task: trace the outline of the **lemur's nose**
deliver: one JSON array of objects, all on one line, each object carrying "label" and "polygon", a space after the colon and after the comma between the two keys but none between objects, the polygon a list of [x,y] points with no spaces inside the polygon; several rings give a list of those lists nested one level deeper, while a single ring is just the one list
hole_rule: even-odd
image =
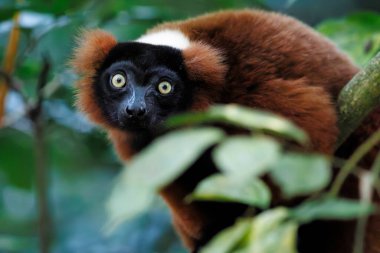
[{"label": "lemur's nose", "polygon": [[141,106],[135,106],[131,105],[133,106],[127,106],[126,111],[127,115],[130,117],[135,117],[139,118],[143,117],[146,113],[146,111],[145,107]]}]

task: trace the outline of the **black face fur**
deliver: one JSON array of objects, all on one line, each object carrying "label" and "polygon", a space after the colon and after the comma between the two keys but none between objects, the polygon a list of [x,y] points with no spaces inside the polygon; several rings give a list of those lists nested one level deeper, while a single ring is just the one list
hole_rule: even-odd
[{"label": "black face fur", "polygon": [[[134,42],[118,43],[109,53],[97,73],[94,85],[95,89],[96,99],[104,115],[112,125],[121,129],[134,132],[145,131],[153,133],[157,131],[160,125],[168,116],[186,109],[190,103],[191,97],[191,86],[186,73],[183,58],[180,50],[165,46],[159,46]],[[121,74],[125,79],[125,86],[118,88],[112,85],[112,77],[117,74]],[[159,92],[158,84],[165,81],[168,82],[172,88],[168,94],[163,94]]]}]

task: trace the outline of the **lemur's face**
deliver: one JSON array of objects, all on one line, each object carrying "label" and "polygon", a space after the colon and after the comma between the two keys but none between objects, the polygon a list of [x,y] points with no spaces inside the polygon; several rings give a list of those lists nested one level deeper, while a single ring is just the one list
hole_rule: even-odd
[{"label": "lemur's face", "polygon": [[98,71],[94,85],[96,100],[101,109],[103,114],[113,126],[129,131],[138,131],[147,130],[152,132],[156,131],[159,125],[170,115],[186,109],[190,102],[191,94],[189,82],[187,79],[181,51],[170,47],[153,45],[135,42],[118,43],[112,50],[111,50]]}]

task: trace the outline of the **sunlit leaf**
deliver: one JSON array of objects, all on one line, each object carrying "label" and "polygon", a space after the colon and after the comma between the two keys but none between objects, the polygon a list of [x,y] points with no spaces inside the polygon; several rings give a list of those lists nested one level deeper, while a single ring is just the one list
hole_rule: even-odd
[{"label": "sunlit leaf", "polygon": [[250,233],[252,219],[241,219],[233,226],[226,229],[221,232],[208,243],[199,253],[229,253],[236,249],[244,238]]},{"label": "sunlit leaf", "polygon": [[204,180],[199,184],[194,192],[191,196],[195,199],[202,200],[218,201],[227,202],[237,202],[264,208],[268,207],[270,203],[271,194],[268,188],[261,180],[254,178],[247,178],[245,181],[240,178],[232,177],[228,177],[222,174],[218,174],[209,177]]},{"label": "sunlit leaf", "polygon": [[133,182],[139,182],[142,186],[157,189],[161,188],[183,173],[206,149],[220,141],[224,136],[224,132],[216,128],[199,128],[197,129],[187,129],[172,132],[162,137],[158,138],[150,145],[133,159],[126,172],[125,175],[126,180]]},{"label": "sunlit leaf", "polygon": [[255,217],[254,222],[254,227],[255,229],[251,235],[253,240],[261,237],[265,235],[282,224],[289,216],[289,212],[288,209],[281,207],[266,211]]},{"label": "sunlit leaf", "polygon": [[[272,253],[297,253],[297,236],[298,224],[294,222],[289,221],[272,230],[266,234],[259,238],[258,238],[252,242],[252,246],[249,252]],[[255,229],[253,227],[253,232]]]},{"label": "sunlit leaf", "polygon": [[251,232],[249,240],[250,244],[250,248],[249,252],[272,253],[293,253],[297,252],[296,247],[296,242],[298,226],[297,222],[288,221],[289,213],[287,209],[283,208],[278,208],[276,209],[270,210],[263,213],[254,218],[253,226]]},{"label": "sunlit leaf", "polygon": [[279,159],[270,174],[275,183],[281,187],[284,196],[291,197],[310,194],[311,193],[323,189],[330,182],[331,174],[331,170],[329,161],[324,156],[315,154],[291,153],[286,153],[283,157]]},{"label": "sunlit leaf", "polygon": [[234,105],[221,105],[211,106],[207,111],[203,112],[183,114],[170,118],[167,122],[167,127],[173,127],[182,125],[208,123],[213,122],[225,123],[251,130],[264,131],[269,132],[273,134],[292,139],[304,144],[306,143],[308,139],[306,134],[302,130],[286,119],[271,113],[238,105]]},{"label": "sunlit leaf", "polygon": [[374,211],[373,206],[369,203],[362,203],[356,200],[347,199],[339,198],[324,198],[320,199],[308,201],[293,209],[291,213],[292,217],[293,217],[301,222],[305,223],[309,222],[313,220],[322,219],[338,219],[343,220],[356,218],[367,215]]},{"label": "sunlit leaf", "polygon": [[216,148],[213,153],[214,160],[218,168],[228,174],[244,177],[251,176],[257,176],[261,175],[269,170],[271,165],[275,163],[279,157],[280,153],[280,144],[271,138],[261,136],[257,137],[246,137],[232,137],[228,139]]}]

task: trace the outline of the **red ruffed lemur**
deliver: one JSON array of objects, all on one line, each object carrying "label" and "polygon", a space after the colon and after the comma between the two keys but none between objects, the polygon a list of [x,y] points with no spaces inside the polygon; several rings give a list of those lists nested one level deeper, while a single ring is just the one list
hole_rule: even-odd
[{"label": "red ruffed lemur", "polygon": [[[338,134],[336,108],[335,102],[340,90],[359,70],[353,63],[328,40],[304,24],[290,17],[275,13],[253,10],[225,11],[201,16],[183,21],[165,23],[157,26],[135,41],[119,42],[111,35],[101,30],[84,31],[74,55],[72,66],[81,77],[77,84],[77,106],[93,121],[105,129],[121,159],[127,161],[157,136],[160,124],[169,116],[184,111],[200,111],[215,103],[221,104],[234,103],[275,112],[288,118],[309,133],[313,150],[327,154],[334,154],[334,147]],[[175,226],[184,243],[191,252],[196,252],[217,232],[233,223],[247,208],[242,204],[199,202],[185,203],[184,199],[203,178],[215,172],[215,168],[207,154],[202,157],[186,172],[160,192],[170,208]],[[298,248],[301,253],[351,252],[354,235],[355,222],[332,222],[316,222],[300,228]],[[343,158],[349,156],[358,145],[380,126],[380,108],[377,108],[335,154]],[[366,253],[380,252],[380,217],[372,216],[367,227]],[[357,187],[346,185],[342,193],[347,197],[356,197]],[[370,164],[379,147],[366,157],[363,166]]]}]

